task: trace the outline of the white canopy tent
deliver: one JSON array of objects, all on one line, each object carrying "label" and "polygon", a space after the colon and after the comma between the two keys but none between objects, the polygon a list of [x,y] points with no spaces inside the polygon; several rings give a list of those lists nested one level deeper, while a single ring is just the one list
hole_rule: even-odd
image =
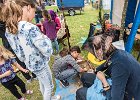
[{"label": "white canopy tent", "polygon": [[116,25],[121,26],[122,13],[124,5],[124,1],[126,0],[115,0],[113,1],[113,5],[112,18],[112,23],[114,24],[118,24]]}]

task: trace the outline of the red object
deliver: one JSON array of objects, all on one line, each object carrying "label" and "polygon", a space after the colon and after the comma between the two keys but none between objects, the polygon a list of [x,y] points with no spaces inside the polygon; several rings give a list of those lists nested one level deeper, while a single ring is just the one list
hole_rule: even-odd
[{"label": "red object", "polygon": [[39,23],[36,24],[36,26],[38,26],[38,27],[42,33],[43,31],[43,25]]},{"label": "red object", "polygon": [[110,29],[112,25],[113,24],[108,23],[110,24],[105,24],[105,29]]}]

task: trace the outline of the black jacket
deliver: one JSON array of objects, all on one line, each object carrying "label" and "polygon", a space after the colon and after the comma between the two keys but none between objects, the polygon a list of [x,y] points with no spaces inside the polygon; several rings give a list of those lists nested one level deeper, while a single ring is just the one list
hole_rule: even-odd
[{"label": "black jacket", "polygon": [[0,38],[2,38],[2,42],[4,47],[9,50],[12,51],[13,54],[13,52],[11,46],[10,45],[6,37],[5,38],[5,34],[6,26],[4,22],[0,21]]}]

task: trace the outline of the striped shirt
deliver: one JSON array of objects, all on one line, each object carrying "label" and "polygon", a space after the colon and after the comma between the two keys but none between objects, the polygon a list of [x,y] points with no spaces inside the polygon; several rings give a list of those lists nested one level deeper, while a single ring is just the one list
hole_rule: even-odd
[{"label": "striped shirt", "polygon": [[80,66],[78,65],[76,61],[71,55],[69,55],[62,57],[58,57],[54,62],[53,67],[53,71],[55,76],[62,72],[63,71],[68,68],[73,68],[79,72],[80,72]]}]

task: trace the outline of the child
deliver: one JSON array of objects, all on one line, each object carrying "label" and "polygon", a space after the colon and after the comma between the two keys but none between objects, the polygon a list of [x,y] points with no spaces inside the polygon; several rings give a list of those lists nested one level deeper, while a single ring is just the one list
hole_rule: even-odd
[{"label": "child", "polygon": [[14,56],[11,52],[7,50],[2,46],[0,46],[0,81],[2,85],[6,88],[19,100],[25,100],[25,98],[21,96],[21,95],[17,90],[16,86],[14,85],[17,85],[21,90],[23,94],[31,94],[34,92],[30,90],[26,90],[25,84],[16,74],[13,69],[12,65],[16,66],[18,69],[26,73],[29,71],[25,69],[24,69],[15,61],[15,57]]},{"label": "child", "polygon": [[50,57],[52,53],[52,47],[50,39],[46,37],[42,34],[37,26],[31,23],[30,23],[33,19],[35,15],[35,5],[33,0],[15,0],[13,1],[9,1],[2,10],[2,21],[6,22],[7,30],[5,34],[7,39],[16,55],[19,59],[21,61],[25,63],[28,69],[36,75],[39,81],[40,89],[43,96],[43,100],[56,100],[60,99],[60,96],[56,97],[55,95],[54,98],[51,96],[53,88],[52,78],[52,74],[49,66],[48,63],[50,59]]},{"label": "child", "polygon": [[48,11],[51,16],[52,20],[56,23],[56,32],[59,32],[57,31],[61,28],[61,24],[60,19],[57,15],[53,10],[50,10]]},{"label": "child", "polygon": [[[59,58],[56,59],[53,65],[53,71],[56,79],[60,80],[61,84],[65,87],[69,86],[69,84],[67,80],[71,77],[76,75],[78,72],[82,72],[87,71],[86,69],[82,69],[77,63],[76,61],[78,57],[81,52],[80,48],[77,46],[75,46],[70,49],[70,54],[66,55],[67,54],[61,51],[60,54],[61,54]],[[61,56],[62,55],[64,56]]]},{"label": "child", "polygon": [[57,39],[57,34],[56,23],[52,20],[51,16],[48,12],[47,10],[43,10],[42,14],[44,19],[43,26],[44,30],[44,34],[48,36],[48,37],[52,42],[52,43],[56,50],[56,53],[60,52],[59,51],[59,47]]}]

